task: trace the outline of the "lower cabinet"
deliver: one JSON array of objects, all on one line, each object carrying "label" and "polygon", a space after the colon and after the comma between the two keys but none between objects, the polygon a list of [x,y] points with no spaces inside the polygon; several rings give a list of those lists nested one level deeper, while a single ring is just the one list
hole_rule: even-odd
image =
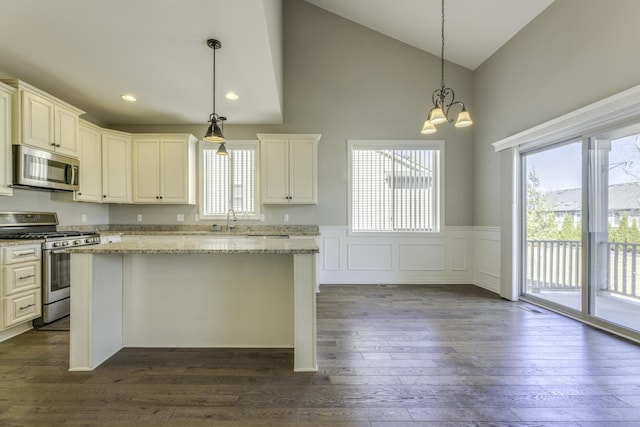
[{"label": "lower cabinet", "polygon": [[42,308],[41,281],[41,248],[40,243],[23,245],[0,247],[1,259],[0,293],[2,298],[0,322],[0,331],[28,322],[40,316]]}]

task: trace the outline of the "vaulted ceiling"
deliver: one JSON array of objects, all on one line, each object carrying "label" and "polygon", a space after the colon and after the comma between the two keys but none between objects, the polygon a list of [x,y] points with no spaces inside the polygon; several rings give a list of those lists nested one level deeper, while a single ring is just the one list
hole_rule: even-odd
[{"label": "vaulted ceiling", "polygon": [[[105,124],[205,123],[212,109],[212,50],[205,44],[208,37],[221,40],[222,48],[216,51],[216,110],[231,118],[229,123],[282,123],[282,5],[281,0],[20,0],[0,0],[0,73],[6,77],[19,78],[85,110]],[[451,0],[446,3],[446,59],[473,70],[550,4],[554,0]],[[305,0],[311,4],[435,55],[440,56],[440,0]],[[127,104],[119,97],[126,93],[133,93],[139,101]],[[237,92],[239,100],[229,101],[223,96],[229,91]]]}]

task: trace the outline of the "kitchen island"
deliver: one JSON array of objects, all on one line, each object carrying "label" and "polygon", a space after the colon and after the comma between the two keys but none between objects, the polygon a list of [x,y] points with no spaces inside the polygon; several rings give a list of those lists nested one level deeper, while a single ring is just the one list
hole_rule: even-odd
[{"label": "kitchen island", "polygon": [[71,254],[71,296],[70,371],[85,371],[94,369],[124,347],[233,347],[256,348],[277,347],[294,349],[294,371],[313,371],[317,370],[316,359],[315,254],[320,251],[314,238],[294,238],[288,239],[241,236],[173,236],[129,236],[121,242],[68,249]]}]

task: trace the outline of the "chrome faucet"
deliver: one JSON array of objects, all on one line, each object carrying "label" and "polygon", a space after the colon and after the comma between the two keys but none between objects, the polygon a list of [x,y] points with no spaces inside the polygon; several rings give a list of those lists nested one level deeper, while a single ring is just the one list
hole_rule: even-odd
[{"label": "chrome faucet", "polygon": [[[229,209],[227,215],[227,228],[229,231],[233,230],[236,226],[237,218],[234,210],[233,209]],[[232,215],[232,220],[230,223],[230,215]]]}]

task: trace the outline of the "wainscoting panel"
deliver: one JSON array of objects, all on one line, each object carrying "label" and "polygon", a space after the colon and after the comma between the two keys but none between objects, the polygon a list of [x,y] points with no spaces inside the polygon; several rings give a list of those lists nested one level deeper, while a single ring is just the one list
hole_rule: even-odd
[{"label": "wainscoting panel", "polygon": [[472,282],[474,275],[472,269],[473,227],[447,227],[443,232],[436,235],[415,237],[403,235],[398,236],[358,235],[349,234],[347,226],[320,226],[320,243],[321,251],[318,257],[318,272],[319,284],[345,284],[350,283],[373,284],[392,284],[415,283],[419,284],[438,283],[467,284]]},{"label": "wainscoting panel", "polygon": [[369,244],[365,243],[356,243],[348,242],[348,261],[347,259],[348,270],[363,270],[367,271],[388,270],[392,270],[392,252],[393,248],[391,243],[379,244],[373,243]]},{"label": "wainscoting panel", "polygon": [[406,271],[413,270],[420,271],[445,271],[445,266],[444,245],[406,244],[399,244],[399,271]]},{"label": "wainscoting panel", "polygon": [[322,284],[427,284],[474,284],[499,294],[500,286],[500,229],[496,227],[445,227],[442,233],[432,237],[382,236],[373,235],[365,236],[349,234],[347,226],[320,226],[320,234],[319,241],[321,250],[318,256],[318,282]]},{"label": "wainscoting panel", "polygon": [[336,237],[328,237],[322,240],[322,244],[323,242],[321,253],[327,254],[323,258],[323,269],[329,271],[340,271],[340,255],[341,251],[340,244],[340,239]]},{"label": "wainscoting panel", "polygon": [[468,238],[455,237],[451,239],[452,258],[453,262],[452,266],[452,270],[457,271],[466,271],[468,268],[468,260],[467,256],[468,250]]},{"label": "wainscoting panel", "polygon": [[474,240],[474,255],[475,255],[473,283],[488,290],[498,293],[500,292],[500,227],[475,227]]}]

